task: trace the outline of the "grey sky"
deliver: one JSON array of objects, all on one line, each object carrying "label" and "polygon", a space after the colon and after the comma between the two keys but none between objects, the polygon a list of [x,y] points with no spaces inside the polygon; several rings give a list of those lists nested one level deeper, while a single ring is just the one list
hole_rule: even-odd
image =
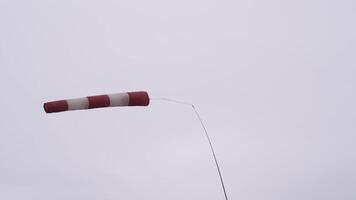
[{"label": "grey sky", "polygon": [[41,103],[50,100],[135,90],[148,90],[152,97],[168,97],[196,104],[211,136],[218,156],[230,199],[267,200],[285,199],[292,200],[349,200],[356,199],[356,113],[356,48],[356,1],[334,0],[264,1],[260,0],[236,1],[183,0],[177,1],[86,1],[74,0],[48,1],[0,0],[0,106],[0,199],[13,200],[31,199],[42,200],[48,199],[59,200],[65,199],[106,200],[121,199],[140,200],[144,199],[161,200],[210,200],[223,199],[220,184],[203,130],[190,107],[154,101],[149,108],[114,108],[45,115]]}]

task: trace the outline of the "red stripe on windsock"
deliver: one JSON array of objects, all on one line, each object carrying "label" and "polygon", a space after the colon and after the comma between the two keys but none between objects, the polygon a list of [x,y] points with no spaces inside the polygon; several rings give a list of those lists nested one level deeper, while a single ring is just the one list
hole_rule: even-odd
[{"label": "red stripe on windsock", "polygon": [[149,104],[149,97],[147,92],[143,91],[139,91],[135,92],[128,92],[129,98],[129,105],[127,106],[148,106]]},{"label": "red stripe on windsock", "polygon": [[100,95],[96,96],[91,96],[87,97],[89,101],[89,109],[94,108],[106,107],[110,106],[110,100],[108,95]]},{"label": "red stripe on windsock", "polygon": [[44,103],[44,109],[46,113],[51,113],[56,112],[67,111],[68,109],[68,104],[66,100],[58,100],[60,101],[56,101]]}]

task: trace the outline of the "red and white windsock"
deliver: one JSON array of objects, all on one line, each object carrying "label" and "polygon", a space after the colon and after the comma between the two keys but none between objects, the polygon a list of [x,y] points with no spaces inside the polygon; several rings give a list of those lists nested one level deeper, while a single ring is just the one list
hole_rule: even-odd
[{"label": "red and white windsock", "polygon": [[49,102],[44,103],[44,109],[46,113],[60,112],[65,111],[74,110],[89,109],[106,107],[127,106],[149,106],[149,97],[147,91],[137,91],[135,92],[120,93],[103,95],[91,96],[80,98],[62,100]]}]

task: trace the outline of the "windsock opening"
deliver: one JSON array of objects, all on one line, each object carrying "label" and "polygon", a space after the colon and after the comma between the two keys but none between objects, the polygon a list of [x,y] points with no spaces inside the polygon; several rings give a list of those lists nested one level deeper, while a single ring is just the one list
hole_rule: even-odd
[{"label": "windsock opening", "polygon": [[121,93],[102,95],[90,96],[82,98],[70,99],[48,102],[44,103],[43,107],[46,113],[62,112],[64,111],[73,110],[90,109],[107,107],[126,106],[148,106],[150,101],[148,93],[145,91],[137,91],[133,92]]},{"label": "windsock opening", "polygon": [[149,97],[147,92],[143,91],[140,91],[136,92],[128,92],[129,100],[129,102],[128,106],[148,106],[150,101]]}]

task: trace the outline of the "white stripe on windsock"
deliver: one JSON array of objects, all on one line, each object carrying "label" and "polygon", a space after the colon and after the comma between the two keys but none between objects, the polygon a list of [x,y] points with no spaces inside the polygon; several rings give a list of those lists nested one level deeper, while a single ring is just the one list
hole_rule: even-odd
[{"label": "white stripe on windsock", "polygon": [[68,110],[73,110],[88,109],[89,105],[89,101],[87,97],[82,97],[84,98],[80,98],[70,99],[66,100],[68,105]]},{"label": "white stripe on windsock", "polygon": [[110,106],[128,106],[129,104],[129,95],[126,93],[117,93],[115,94],[110,94],[108,95],[110,100]]}]

